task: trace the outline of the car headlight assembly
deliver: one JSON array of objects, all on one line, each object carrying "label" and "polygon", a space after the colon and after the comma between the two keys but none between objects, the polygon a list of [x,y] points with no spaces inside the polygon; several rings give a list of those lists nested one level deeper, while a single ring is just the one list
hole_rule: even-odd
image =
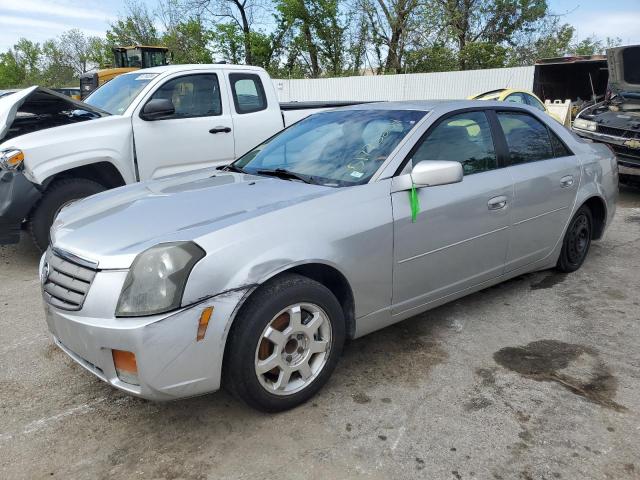
[{"label": "car headlight assembly", "polygon": [[4,149],[0,151],[0,168],[7,170],[18,170],[22,164],[24,160],[24,154],[21,150],[17,149]]},{"label": "car headlight assembly", "polygon": [[597,130],[597,126],[596,122],[583,119],[579,118],[577,118],[574,122],[574,127],[580,129],[594,132]]},{"label": "car headlight assembly", "polygon": [[134,317],[152,315],[166,312],[177,309],[181,304],[184,289],[190,273],[195,264],[205,256],[205,252],[193,242],[174,242],[156,245],[139,254],[134,261],[128,273],[121,291],[116,310],[116,317]]}]

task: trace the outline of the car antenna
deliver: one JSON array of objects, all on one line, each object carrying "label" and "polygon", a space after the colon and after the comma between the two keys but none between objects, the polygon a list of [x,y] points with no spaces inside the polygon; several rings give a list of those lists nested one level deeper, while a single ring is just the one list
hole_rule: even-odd
[{"label": "car antenna", "polygon": [[589,72],[589,76],[590,84],[592,92],[592,100],[595,104],[597,100],[597,99],[593,83],[592,78],[591,72]]}]

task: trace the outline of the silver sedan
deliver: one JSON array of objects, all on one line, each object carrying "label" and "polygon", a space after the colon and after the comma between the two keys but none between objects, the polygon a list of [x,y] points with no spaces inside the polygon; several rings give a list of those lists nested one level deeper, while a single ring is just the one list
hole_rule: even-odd
[{"label": "silver sedan", "polygon": [[62,209],[52,229],[52,244],[41,260],[40,271],[47,322],[56,344],[84,368],[121,390],[156,401],[210,393],[224,386],[256,409],[282,411],[304,402],[322,387],[335,367],[346,339],[363,335],[526,272],[552,268],[569,273],[581,267],[592,241],[601,238],[614,213],[618,179],[615,158],[605,146],[584,142],[542,112],[529,107],[490,102],[450,101],[368,104],[310,116],[254,149],[230,166],[163,178],[98,194]]}]

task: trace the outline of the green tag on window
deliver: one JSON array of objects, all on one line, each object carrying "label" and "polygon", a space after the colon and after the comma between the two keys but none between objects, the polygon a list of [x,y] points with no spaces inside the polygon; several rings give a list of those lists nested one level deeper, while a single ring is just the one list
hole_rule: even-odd
[{"label": "green tag on window", "polygon": [[415,185],[412,184],[412,188],[409,192],[409,198],[411,211],[412,223],[415,223],[420,209],[419,199]]}]

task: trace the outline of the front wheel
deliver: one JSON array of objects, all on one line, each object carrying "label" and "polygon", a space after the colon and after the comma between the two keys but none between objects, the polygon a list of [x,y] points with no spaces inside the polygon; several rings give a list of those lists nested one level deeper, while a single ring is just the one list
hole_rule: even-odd
[{"label": "front wheel", "polygon": [[312,397],[328,380],[340,356],[345,338],[344,316],[341,306],[331,291],[319,283],[301,275],[287,274],[263,286],[249,298],[236,319],[229,340],[224,367],[224,386],[252,407],[267,412],[283,411],[297,406]]},{"label": "front wheel", "polygon": [[584,261],[588,253],[590,247],[592,236],[592,227],[593,223],[591,211],[585,204],[576,212],[568,227],[563,240],[563,244],[556,268],[560,271],[566,273],[574,272],[580,268]]},{"label": "front wheel", "polygon": [[98,183],[84,178],[68,178],[55,181],[48,187],[44,194],[35,207],[30,217],[29,223],[32,238],[36,246],[40,251],[44,251],[48,246],[50,240],[49,235],[50,228],[61,209],[72,202],[100,192],[105,191],[105,187]]}]

